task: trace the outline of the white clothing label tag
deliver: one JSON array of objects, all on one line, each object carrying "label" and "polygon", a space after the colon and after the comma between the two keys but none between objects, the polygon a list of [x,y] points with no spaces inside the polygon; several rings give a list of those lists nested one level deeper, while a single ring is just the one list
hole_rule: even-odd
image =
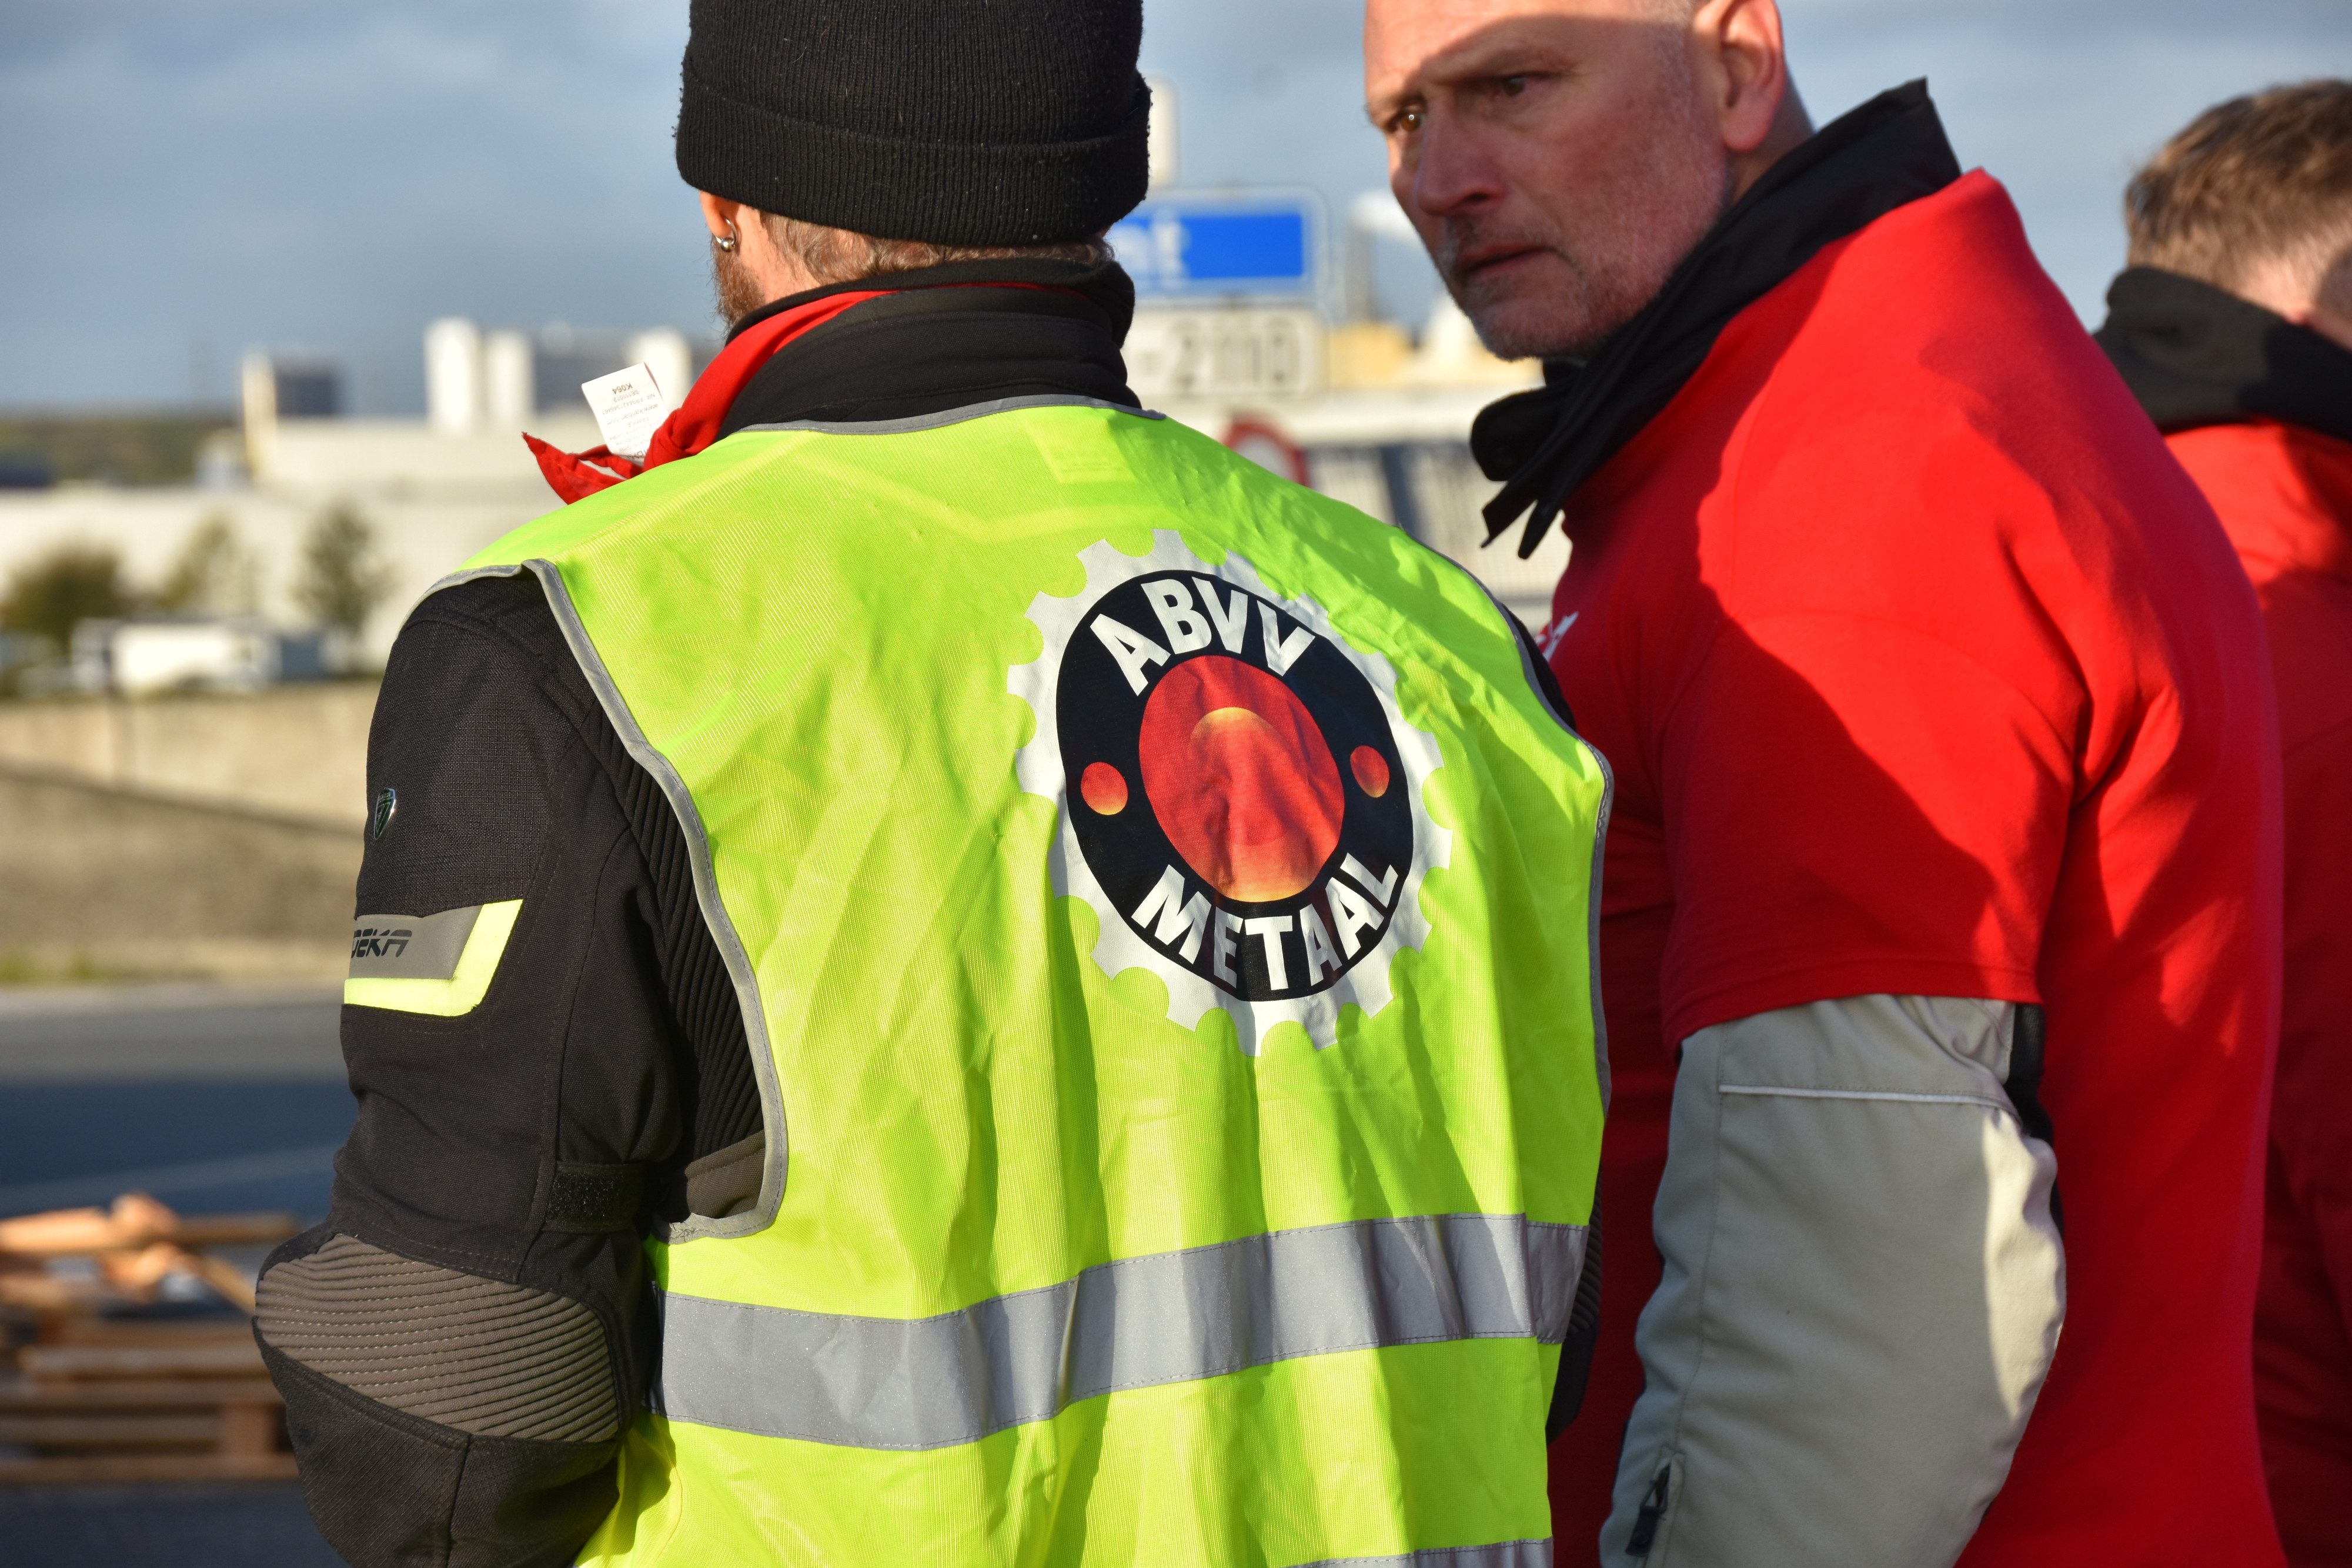
[{"label": "white clothing label tag", "polygon": [[661,392],[646,364],[641,362],[581,384],[608,449],[634,461],[644,457],[652,435],[671,413],[671,406]]}]

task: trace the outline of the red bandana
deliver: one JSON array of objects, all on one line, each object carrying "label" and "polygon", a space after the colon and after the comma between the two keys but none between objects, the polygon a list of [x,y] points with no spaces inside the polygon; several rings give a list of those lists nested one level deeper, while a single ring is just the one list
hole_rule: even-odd
[{"label": "red bandana", "polygon": [[745,385],[775,353],[803,333],[861,303],[895,290],[876,289],[829,295],[764,319],[736,337],[699,375],[682,403],[654,434],[641,463],[614,454],[602,444],[573,455],[525,433],[523,437],[550,485],[568,505],[662,464],[702,451],[719,438],[726,413]]}]

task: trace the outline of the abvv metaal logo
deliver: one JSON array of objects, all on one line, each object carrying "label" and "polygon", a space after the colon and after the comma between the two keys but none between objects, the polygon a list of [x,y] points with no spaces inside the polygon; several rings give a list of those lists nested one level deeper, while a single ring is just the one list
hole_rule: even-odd
[{"label": "abvv metaal logo", "polygon": [[1389,1000],[1389,959],[1427,935],[1416,896],[1424,872],[1444,862],[1449,835],[1428,821],[1422,787],[1439,761],[1433,737],[1402,721],[1388,662],[1348,646],[1315,601],[1274,596],[1247,560],[1232,554],[1213,569],[1164,529],[1140,559],[1100,542],[1082,553],[1088,586],[1072,600],[1040,594],[1028,613],[1046,637],[1042,657],[1012,672],[1011,687],[1038,712],[1039,731],[1015,765],[1024,789],[1055,799],[1063,815],[1055,863],[1055,891],[1087,898],[1102,922],[1095,958],[1108,974],[1140,965],[1168,982],[1173,1021],[1192,1028],[1212,1005],[1234,1015],[1242,1049],[1255,1055],[1267,1029],[1297,1020],[1318,1048],[1332,1043],[1342,1005],[1375,1012]]}]

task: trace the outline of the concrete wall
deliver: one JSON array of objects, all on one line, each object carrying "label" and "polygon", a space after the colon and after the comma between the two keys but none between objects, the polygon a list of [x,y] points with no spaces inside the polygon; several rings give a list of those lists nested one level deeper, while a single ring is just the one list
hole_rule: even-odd
[{"label": "concrete wall", "polygon": [[356,829],[367,813],[364,747],[377,690],[373,681],[278,686],[249,695],[163,696],[146,699],[84,698],[0,703],[0,765],[154,796]]},{"label": "concrete wall", "polygon": [[0,766],[0,982],[176,977],[332,981],[343,973],[362,838],[356,826],[334,827],[157,798]]}]

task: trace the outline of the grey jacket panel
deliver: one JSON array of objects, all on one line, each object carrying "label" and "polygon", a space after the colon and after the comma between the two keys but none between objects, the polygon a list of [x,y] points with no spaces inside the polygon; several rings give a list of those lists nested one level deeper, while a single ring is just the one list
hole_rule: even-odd
[{"label": "grey jacket panel", "polygon": [[1946,1565],[1957,1559],[2003,1480],[2054,1350],[2065,1305],[2063,1245],[2048,1207],[2057,1165],[2049,1145],[2024,1135],[2004,1087],[2016,1009],[2005,1002],[1876,995],[1781,1009],[1701,1030],[1685,1042],[1654,1224],[1664,1274],[1636,1330],[1647,1383],[1629,1424],[1601,1558],[1663,1568],[1874,1568]]},{"label": "grey jacket panel", "polygon": [[314,1252],[268,1269],[258,1284],[256,1320],[263,1342],[331,1380],[392,1407],[467,1433],[560,1442],[596,1442],[617,1436],[619,1423],[615,1377],[601,1322],[582,1302],[514,1284],[488,1281],[406,1258],[338,1234]]}]

